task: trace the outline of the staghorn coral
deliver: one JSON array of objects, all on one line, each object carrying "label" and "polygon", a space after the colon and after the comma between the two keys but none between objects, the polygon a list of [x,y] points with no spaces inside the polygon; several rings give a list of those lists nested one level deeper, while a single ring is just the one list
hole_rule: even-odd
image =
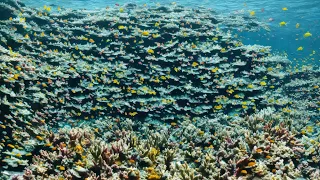
[{"label": "staghorn coral", "polygon": [[[150,138],[155,137],[162,138],[167,136],[166,134],[160,135],[155,131],[149,130],[148,132],[153,135],[149,138],[139,135],[135,141],[137,145],[132,145],[131,138],[137,136],[133,131],[127,132],[119,139],[115,139],[107,143],[102,140],[103,136],[98,133],[90,134],[87,132],[92,132],[88,128],[82,129],[62,130],[58,133],[47,136],[50,142],[61,142],[55,146],[59,147],[51,153],[52,150],[41,151],[40,155],[34,156],[32,165],[30,166],[33,176],[41,176],[45,174],[51,176],[55,175],[48,169],[56,168],[58,173],[57,176],[70,177],[95,177],[99,176],[109,178],[136,178],[141,177],[147,179],[160,179],[161,177],[171,179],[210,179],[231,177],[236,178],[244,177],[251,178],[255,177],[262,178],[276,177],[273,172],[292,178],[303,177],[306,173],[301,171],[299,167],[305,163],[302,159],[305,155],[306,150],[302,144],[311,140],[300,141],[293,135],[286,131],[287,127],[280,121],[266,128],[259,128],[255,132],[255,136],[243,134],[237,140],[232,136],[236,135],[239,136],[236,131],[226,133],[220,130],[215,131],[217,138],[213,146],[208,146],[204,149],[202,144],[193,144],[191,139],[188,146],[184,146],[189,148],[193,147],[196,151],[185,152],[178,149],[180,143],[177,143],[185,137],[172,134],[168,136],[176,136],[174,140],[170,137],[167,142],[171,149],[158,150],[150,145],[155,141],[150,141]],[[258,125],[253,127],[262,127],[270,122],[263,119],[271,119],[274,115],[266,110],[249,117],[251,119],[262,119],[256,122]],[[83,137],[89,135],[93,140],[81,149],[77,148],[77,145]],[[259,142],[254,146],[251,145],[251,138]],[[309,175],[317,172],[309,169]],[[246,122],[249,118],[245,117],[241,121]],[[249,122],[247,126],[252,128]],[[159,130],[165,128],[160,126]],[[192,153],[196,153],[195,157]],[[63,159],[60,157],[68,157]]]}]

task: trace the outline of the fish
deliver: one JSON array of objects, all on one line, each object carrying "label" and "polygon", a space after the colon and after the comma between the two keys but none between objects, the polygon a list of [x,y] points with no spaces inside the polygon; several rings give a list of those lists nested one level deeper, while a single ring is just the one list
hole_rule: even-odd
[{"label": "fish", "polygon": [[126,26],[120,25],[118,27],[119,30],[126,29]]},{"label": "fish", "polygon": [[297,48],[297,51],[302,51],[303,49],[303,47],[301,46]]},{"label": "fish", "polygon": [[287,24],[287,23],[283,21],[279,23],[280,26],[283,27],[281,26],[286,26]]},{"label": "fish", "polygon": [[302,36],[305,38],[313,36],[312,35],[309,31],[307,32]]},{"label": "fish", "polygon": [[266,86],[267,83],[265,81],[261,81],[260,84],[262,86]]},{"label": "fish", "polygon": [[52,11],[51,10],[51,7],[49,6],[44,5],[44,9],[48,12]]}]

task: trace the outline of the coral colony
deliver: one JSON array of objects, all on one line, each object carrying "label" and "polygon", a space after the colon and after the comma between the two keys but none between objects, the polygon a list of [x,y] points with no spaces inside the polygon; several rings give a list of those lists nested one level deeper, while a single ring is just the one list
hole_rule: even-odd
[{"label": "coral colony", "polygon": [[240,179],[315,179],[320,176],[319,109],[320,102],[319,93],[320,70],[314,67],[306,67],[298,71],[291,71],[288,58],[270,52],[270,47],[255,45],[244,45],[226,30],[234,28],[251,31],[265,27],[253,17],[235,16],[223,17],[209,9],[202,8],[190,9],[174,4],[166,6],[138,6],[131,4],[98,10],[74,10],[46,6],[40,9],[33,9],[13,0],[3,0],[0,4],[0,89],[1,107],[0,122],[1,136],[0,149],[1,155],[0,170],[2,179],[87,179],[153,180]]}]

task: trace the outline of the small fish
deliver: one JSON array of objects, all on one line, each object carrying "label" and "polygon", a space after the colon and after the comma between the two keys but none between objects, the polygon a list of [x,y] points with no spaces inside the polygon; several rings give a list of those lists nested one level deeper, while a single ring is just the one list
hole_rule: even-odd
[{"label": "small fish", "polygon": [[301,46],[297,48],[297,51],[302,51],[303,49],[303,47]]},{"label": "small fish", "polygon": [[215,108],[213,109],[220,110],[224,107],[220,104],[213,107]]},{"label": "small fish", "polygon": [[37,138],[40,142],[41,141],[44,139],[40,136],[36,136],[36,140]]},{"label": "small fish", "polygon": [[303,35],[304,37],[305,38],[313,36],[312,35],[309,31],[307,32]]},{"label": "small fish", "polygon": [[260,84],[262,86],[266,86],[266,82],[265,81],[261,81]]},{"label": "small fish", "polygon": [[15,146],[11,144],[8,144],[7,146],[13,149],[15,148]]},{"label": "small fish", "polygon": [[255,16],[255,11],[250,11],[250,16]]},{"label": "small fish", "polygon": [[134,116],[138,114],[137,112],[129,112],[130,117],[131,116]]},{"label": "small fish", "polygon": [[147,31],[143,31],[140,33],[144,36],[148,36],[149,34],[149,32]]},{"label": "small fish", "polygon": [[119,30],[126,29],[126,26],[120,25],[118,27]]},{"label": "small fish", "polygon": [[44,9],[49,12],[51,11],[51,7],[49,6],[44,5]]},{"label": "small fish", "polygon": [[149,49],[146,51],[150,54],[154,54],[154,50],[150,49]]},{"label": "small fish", "polygon": [[278,24],[281,26],[286,26],[287,24],[287,23],[283,21]]},{"label": "small fish", "polygon": [[300,27],[300,24],[298,22],[295,27],[298,28]]},{"label": "small fish", "polygon": [[24,18],[20,18],[20,22],[25,22],[26,20],[25,16]]},{"label": "small fish", "polygon": [[192,65],[194,67],[198,66],[199,64],[197,62],[193,62]]},{"label": "small fish", "polygon": [[287,7],[283,7],[282,9],[283,11],[287,11],[289,9]]}]

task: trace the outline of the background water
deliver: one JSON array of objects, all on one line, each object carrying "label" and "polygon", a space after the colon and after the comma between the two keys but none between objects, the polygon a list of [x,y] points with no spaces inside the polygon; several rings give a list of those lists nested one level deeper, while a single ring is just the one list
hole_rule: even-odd
[{"label": "background water", "polygon": [[[191,7],[201,6],[213,9],[220,13],[233,13],[241,11],[245,11],[249,14],[250,11],[255,11],[255,16],[260,20],[268,23],[270,27],[271,31],[269,32],[263,30],[258,32],[239,32],[237,33],[242,40],[244,44],[258,44],[272,46],[273,52],[280,52],[288,55],[289,59],[293,61],[296,64],[302,65],[307,64],[320,64],[320,30],[320,0],[250,0],[246,1],[224,0],[176,0],[175,2],[180,5]],[[115,6],[115,4],[122,5],[129,2],[141,5],[145,4],[150,5],[155,5],[158,3],[165,5],[172,3],[174,1],[168,0],[155,1],[151,0],[82,0],[22,0],[26,5],[34,7],[41,8],[45,5],[56,6],[60,6],[66,8],[84,8],[88,9],[103,8],[107,6]],[[311,33],[313,37],[305,38],[302,35],[308,31]],[[285,21],[288,25],[280,27],[279,22]],[[299,46],[303,47],[303,51],[296,51]],[[296,28],[296,23],[300,23],[300,27]],[[282,10],[285,6],[288,10],[286,11]],[[274,21],[268,21],[271,17]]]}]

